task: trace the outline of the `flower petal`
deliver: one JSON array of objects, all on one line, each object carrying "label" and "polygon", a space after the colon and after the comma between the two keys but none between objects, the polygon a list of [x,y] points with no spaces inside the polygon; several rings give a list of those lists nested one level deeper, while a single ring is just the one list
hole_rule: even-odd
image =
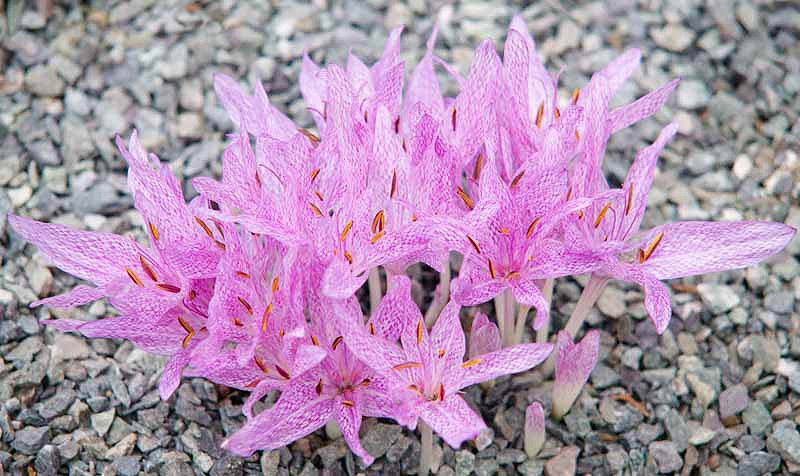
[{"label": "flower petal", "polygon": [[612,134],[617,132],[634,124],[656,113],[666,102],[680,81],[680,77],[670,81],[656,90],[651,92],[631,103],[617,108],[610,112],[609,120]]},{"label": "flower petal", "polygon": [[451,394],[442,401],[430,403],[424,406],[420,417],[449,445],[454,448],[458,448],[463,441],[474,438],[487,427],[480,416],[473,411],[459,394]]},{"label": "flower petal", "polygon": [[465,363],[462,373],[462,380],[460,384],[460,388],[490,380],[503,375],[518,373],[531,369],[546,359],[553,349],[553,345],[548,343],[525,343],[502,349],[480,356],[475,360]]},{"label": "flower petal", "polygon": [[597,362],[599,351],[599,343],[600,335],[598,331],[592,330],[587,332],[580,343],[574,345],[572,336],[566,331],[560,331],[557,336],[555,368],[555,380],[553,388],[553,413],[556,418],[561,418],[570,408],[588,379]]},{"label": "flower petal", "polygon": [[469,336],[468,357],[470,359],[501,349],[501,340],[497,325],[489,321],[488,317],[483,312],[478,312],[473,321]]}]

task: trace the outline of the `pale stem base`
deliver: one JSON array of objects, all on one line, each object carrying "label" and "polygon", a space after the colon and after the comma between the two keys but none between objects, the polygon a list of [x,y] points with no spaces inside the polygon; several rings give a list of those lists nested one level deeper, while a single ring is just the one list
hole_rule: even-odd
[{"label": "pale stem base", "polygon": [[442,310],[449,300],[449,296],[451,276],[451,269],[449,256],[444,262],[440,274],[439,295],[435,297],[425,315],[425,323],[428,328],[432,327]]},{"label": "pale stem base", "polygon": [[[548,341],[550,325],[550,318],[549,317],[542,326],[536,333],[536,343],[545,343]],[[547,279],[542,287],[542,292],[547,303],[550,308],[554,289],[554,279]],[[519,340],[521,342],[521,334]]]},{"label": "pale stem base", "polygon": [[502,342],[504,348],[513,345],[513,343],[515,332],[515,311],[516,305],[511,289],[507,287],[502,294],[503,304],[503,313],[502,317],[503,323],[503,327],[501,331]]},{"label": "pale stem base", "polygon": [[379,268],[375,267],[370,270],[368,276],[368,286],[369,292],[371,313],[375,312],[382,298],[382,286]]},{"label": "pale stem base", "polygon": [[420,464],[418,472],[418,476],[426,476],[429,474],[432,462],[433,454],[433,442],[432,429],[428,424],[419,419],[418,426],[421,436],[421,445]]}]

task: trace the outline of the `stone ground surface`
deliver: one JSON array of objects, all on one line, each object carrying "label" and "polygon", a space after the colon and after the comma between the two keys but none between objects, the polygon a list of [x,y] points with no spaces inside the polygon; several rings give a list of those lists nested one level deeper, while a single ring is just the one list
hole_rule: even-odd
[{"label": "stone ground surface", "polygon": [[[58,4],[47,23],[21,1],[9,1],[15,30],[2,26],[0,57],[0,209],[84,228],[143,236],[126,190],[123,161],[112,146],[112,135],[138,128],[144,143],[185,179],[200,174],[220,174],[219,155],[231,125],[212,93],[211,74],[219,70],[243,79],[262,77],[273,101],[300,121],[309,123],[296,83],[302,51],[309,50],[317,61],[343,61],[349,48],[370,60],[380,53],[388,27],[408,24],[403,47],[411,64],[417,60],[433,22],[428,12],[440,8],[442,27],[437,53],[465,71],[477,42],[487,36],[501,41],[511,13],[522,11],[552,72],[565,68],[561,77],[565,95],[628,45],[643,49],[643,65],[615,100],[625,103],[677,75],[684,79],[668,107],[651,119],[612,138],[606,166],[612,182],[620,182],[634,155],[671,117],[680,123],[680,134],[663,153],[645,225],[680,219],[770,219],[800,225],[800,120],[800,6],[793,1],[663,0],[495,5],[474,1],[441,6],[418,0],[399,5],[385,0],[267,4],[263,2],[151,1],[89,2],[73,8]],[[520,436],[524,409],[533,398],[548,402],[549,388],[534,372],[498,381],[492,389],[473,387],[467,393],[493,431],[455,451],[437,442],[435,468],[439,475],[699,474],[742,475],[800,472],[800,334],[800,240],[796,239],[780,257],[753,268],[672,282],[674,317],[668,331],[659,338],[645,316],[640,289],[615,283],[603,295],[588,324],[602,330],[602,361],[564,423],[548,422],[547,445],[539,460],[525,460]],[[77,281],[56,270],[10,232],[0,212],[0,316],[0,462],[8,473],[133,474],[189,475],[194,474],[413,474],[419,454],[418,435],[383,422],[366,421],[361,437],[377,463],[364,469],[339,439],[329,440],[323,430],[284,449],[241,459],[217,449],[221,440],[241,424],[241,395],[200,380],[186,380],[170,401],[159,402],[156,387],[161,361],[118,341],[84,339],[47,330],[36,322],[50,311],[26,307],[32,300],[67,290]],[[577,300],[581,285],[572,279],[557,282],[553,312],[562,323]],[[100,301],[79,311],[57,313],[57,317],[106,314],[107,305]]]}]

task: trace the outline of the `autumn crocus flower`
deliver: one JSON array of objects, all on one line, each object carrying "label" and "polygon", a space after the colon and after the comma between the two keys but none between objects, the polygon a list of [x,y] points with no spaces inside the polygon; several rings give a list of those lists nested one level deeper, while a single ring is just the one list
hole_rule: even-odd
[{"label": "autumn crocus flower", "polygon": [[[645,294],[645,306],[659,334],[664,332],[672,315],[669,292],[661,280],[676,278],[751,266],[782,250],[795,234],[794,228],[781,223],[745,221],[741,222],[680,222],[661,225],[643,232],[639,231],[660,152],[677,130],[677,125],[671,124],[664,129],[654,143],[640,152],[630,169],[622,188],[624,195],[603,203],[598,202],[583,215],[574,216],[574,230],[568,234],[571,239],[584,242],[592,249],[617,247],[618,251],[603,259],[603,264],[594,273],[590,288],[595,300],[607,279],[618,279],[637,283],[643,287]],[[579,313],[580,320],[571,318],[566,330],[575,333],[583,314]],[[591,305],[594,300],[584,301]]]},{"label": "autumn crocus flower", "polygon": [[161,394],[165,399],[178,386],[182,369],[191,361],[191,353],[198,342],[206,337],[207,306],[212,294],[216,265],[224,245],[222,233],[214,226],[197,227],[196,221],[202,207],[194,202],[190,207],[184,201],[180,185],[167,166],[159,163],[157,157],[147,155],[133,132],[127,149],[119,137],[116,144],[129,165],[128,183],[137,209],[142,213],[151,247],[144,247],[130,239],[108,233],[74,230],[61,225],[40,223],[21,217],[9,216],[11,225],[20,235],[38,246],[52,264],[71,274],[94,283],[95,287],[80,285],[67,294],[37,301],[34,305],[46,304],[53,307],[68,308],[106,297],[122,316],[90,322],[71,320],[44,321],[62,330],[79,332],[89,337],[126,338],[148,351],[171,356],[160,385]]},{"label": "autumn crocus flower", "polygon": [[361,445],[358,434],[362,418],[366,416],[396,418],[396,406],[389,392],[392,385],[385,377],[377,373],[348,348],[343,335],[338,333],[334,323],[326,314],[335,309],[346,314],[343,318],[357,322],[364,332],[389,342],[397,341],[404,316],[396,313],[398,299],[410,292],[410,281],[404,277],[397,277],[389,293],[365,326],[358,302],[352,299],[334,303],[321,296],[312,301],[309,308],[313,320],[307,341],[326,354],[320,363],[301,375],[288,380],[276,404],[253,418],[223,443],[224,447],[238,454],[248,455],[258,449],[273,449],[281,447],[316,430],[332,420],[337,422],[344,438],[354,453],[361,457],[366,464],[372,464],[373,458]]}]

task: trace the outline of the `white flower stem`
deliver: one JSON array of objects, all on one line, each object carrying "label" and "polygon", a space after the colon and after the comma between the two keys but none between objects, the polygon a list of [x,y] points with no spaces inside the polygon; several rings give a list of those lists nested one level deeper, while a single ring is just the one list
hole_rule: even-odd
[{"label": "white flower stem", "polygon": [[418,476],[425,476],[429,474],[432,462],[433,454],[433,443],[432,430],[430,426],[422,420],[419,420],[418,426],[421,436],[421,445],[420,464],[418,472]]},{"label": "white flower stem", "polygon": [[438,287],[439,293],[434,298],[425,314],[425,323],[428,328],[432,327],[440,313],[447,303],[449,299],[449,295],[451,276],[451,270],[449,256],[445,260],[442,266],[442,270],[439,275],[440,277],[440,283]]},{"label": "white flower stem", "polygon": [[503,293],[497,295],[494,299],[495,311],[499,333],[502,339],[505,334],[504,308],[505,301]]},{"label": "white flower stem", "polygon": [[368,278],[368,283],[371,314],[375,312],[382,298],[382,285],[380,275],[379,267],[374,267],[369,271]]},{"label": "white flower stem", "polygon": [[593,274],[590,278],[581,295],[578,302],[569,319],[564,329],[574,338],[599,297],[609,279],[607,278],[598,277]]},{"label": "white flower stem", "polygon": [[512,345],[515,333],[515,301],[511,289],[507,287],[502,294],[504,300],[503,309],[504,333],[502,337],[503,347],[508,347]]},{"label": "white flower stem", "polygon": [[[545,343],[548,341],[549,335],[551,317],[548,317],[548,319],[536,333],[536,343]],[[547,279],[542,289],[545,299],[551,308],[552,297],[554,288],[554,279]]]},{"label": "white flower stem", "polygon": [[527,321],[527,317],[530,310],[530,306],[519,304],[516,320],[515,329],[512,345],[515,345],[521,343],[524,332],[525,325]]}]

